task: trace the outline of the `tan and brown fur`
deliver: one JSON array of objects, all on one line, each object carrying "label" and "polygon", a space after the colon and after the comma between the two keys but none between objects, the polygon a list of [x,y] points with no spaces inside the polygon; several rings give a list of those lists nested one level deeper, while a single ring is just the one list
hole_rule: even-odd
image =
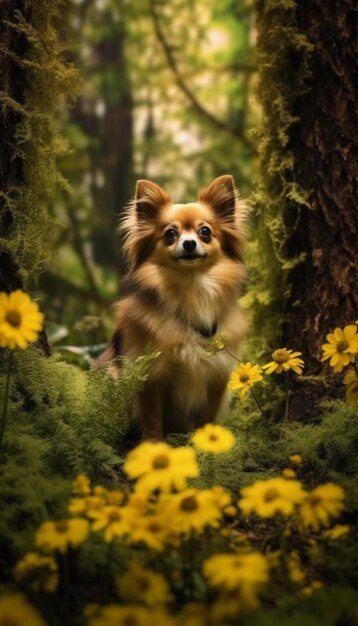
[{"label": "tan and brown fur", "polygon": [[[206,352],[213,331],[226,334],[228,350],[236,355],[244,333],[245,323],[237,299],[244,276],[242,257],[244,242],[243,226],[246,208],[239,202],[232,176],[221,176],[199,192],[197,201],[187,204],[173,204],[167,192],[153,182],[144,180],[138,181],[134,200],[126,213],[121,226],[124,237],[124,248],[129,260],[129,271],[126,279],[127,293],[117,304],[116,328],[111,346],[100,359],[102,363],[120,355],[134,359],[144,353],[148,347],[160,353],[151,363],[148,380],[137,399],[135,414],[141,429],[143,439],[160,439],[164,432],[188,432],[205,423],[216,419],[222,405],[229,376],[235,365],[234,359],[224,350],[209,358]],[[196,250],[187,252],[183,248],[188,240],[195,241]],[[211,236],[202,237],[210,229]]]}]

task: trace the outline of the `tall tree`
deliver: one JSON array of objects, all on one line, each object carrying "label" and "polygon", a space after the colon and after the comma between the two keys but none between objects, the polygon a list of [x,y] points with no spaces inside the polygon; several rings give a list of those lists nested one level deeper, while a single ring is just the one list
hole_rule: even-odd
[{"label": "tall tree", "polygon": [[[40,271],[49,255],[49,235],[51,224],[48,205],[57,186],[67,186],[57,168],[56,157],[66,151],[66,144],[58,132],[56,124],[56,109],[61,99],[76,92],[76,73],[73,67],[63,60],[64,45],[59,34],[60,26],[69,14],[70,4],[68,0],[50,0],[46,3],[3,0],[0,4],[1,35],[0,52],[1,57],[0,116],[1,143],[0,148],[0,290],[10,291],[16,288],[28,288],[34,285]],[[46,337],[42,342],[46,347]]]},{"label": "tall tree", "polygon": [[[355,113],[357,86],[356,62],[358,50],[358,41],[354,31],[358,8],[353,0],[332,1],[305,0],[258,0],[256,4],[258,19],[258,51],[260,63],[260,94],[264,112],[260,135],[261,176],[257,197],[259,232],[258,246],[264,262],[257,262],[256,295],[252,299],[256,327],[261,326],[273,347],[284,345],[304,350],[308,373],[316,373],[322,369],[320,346],[326,333],[338,326],[354,322],[357,316],[358,210],[357,118]],[[261,288],[261,301],[258,295]]]}]

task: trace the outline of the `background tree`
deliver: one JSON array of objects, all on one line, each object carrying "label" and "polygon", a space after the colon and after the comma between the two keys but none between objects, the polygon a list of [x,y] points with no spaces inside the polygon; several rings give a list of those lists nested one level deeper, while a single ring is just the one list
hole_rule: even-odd
[{"label": "background tree", "polygon": [[0,290],[10,291],[16,288],[32,288],[45,262],[50,256],[50,246],[52,221],[47,207],[60,187],[65,188],[67,184],[57,169],[57,157],[67,152],[67,144],[60,135],[56,121],[56,111],[60,101],[76,93],[76,71],[71,64],[63,61],[64,44],[59,39],[59,17],[65,25],[69,11],[69,2],[51,0],[47,3],[27,2],[12,2],[5,0],[0,5],[0,13],[2,33],[0,48],[1,61],[0,116],[1,143],[0,150]]},{"label": "background tree", "polygon": [[257,328],[267,337],[272,348],[282,344],[304,351],[308,374],[320,372],[320,346],[326,334],[335,327],[354,322],[357,312],[356,274],[358,263],[357,233],[358,229],[357,192],[357,120],[355,114],[357,40],[353,33],[358,8],[349,0],[339,3],[276,1],[268,3],[260,1],[256,2],[258,18],[258,51],[260,62],[260,94],[263,106],[263,120],[260,131],[261,178],[256,200],[259,208],[258,249],[262,249],[266,269],[259,260],[257,267],[257,283],[251,303]]}]

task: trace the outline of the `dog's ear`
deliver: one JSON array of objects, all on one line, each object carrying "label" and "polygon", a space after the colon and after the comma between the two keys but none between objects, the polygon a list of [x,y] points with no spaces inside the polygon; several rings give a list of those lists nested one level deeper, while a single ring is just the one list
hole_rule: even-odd
[{"label": "dog's ear", "polygon": [[134,201],[138,218],[145,221],[151,220],[155,220],[160,209],[164,206],[171,203],[170,195],[157,184],[148,180],[138,180],[136,186],[135,197]]},{"label": "dog's ear", "polygon": [[210,205],[215,211],[220,218],[229,221],[234,220],[237,199],[237,195],[234,184],[233,177],[230,175],[223,175],[218,177],[206,187],[200,190],[198,196],[199,201]]}]

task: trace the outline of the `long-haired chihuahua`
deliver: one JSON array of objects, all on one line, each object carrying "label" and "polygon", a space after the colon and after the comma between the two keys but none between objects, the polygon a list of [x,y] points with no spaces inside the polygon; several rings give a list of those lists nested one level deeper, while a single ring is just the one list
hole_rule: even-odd
[{"label": "long-haired chihuahua", "polygon": [[[187,432],[216,419],[222,407],[229,377],[236,364],[230,353],[236,354],[245,331],[245,321],[238,302],[239,290],[244,278],[243,254],[246,207],[240,200],[231,175],[222,175],[199,192],[197,201],[186,204],[173,204],[170,195],[158,185],[148,180],[137,181],[135,197],[125,214],[120,227],[124,237],[124,250],[128,258],[129,270],[126,279],[126,294],[117,305],[116,327],[110,346],[98,361],[102,363],[123,355],[133,360],[150,348],[160,353],[150,364],[148,378],[136,401],[135,414],[143,439],[158,440],[167,432]],[[217,333],[224,333],[227,348],[209,357],[208,344]]]}]

